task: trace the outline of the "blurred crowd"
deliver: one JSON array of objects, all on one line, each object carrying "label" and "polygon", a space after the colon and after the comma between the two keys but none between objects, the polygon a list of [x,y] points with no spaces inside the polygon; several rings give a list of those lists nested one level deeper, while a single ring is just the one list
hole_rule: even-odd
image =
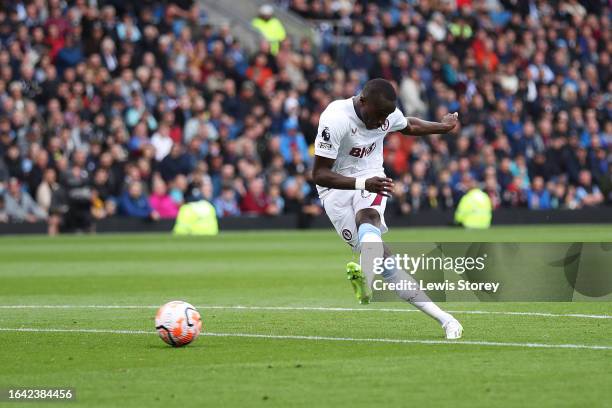
[{"label": "blurred crowd", "polygon": [[196,1],[89,1],[34,0],[6,2],[0,10],[0,222],[48,221],[50,234],[62,229],[90,229],[93,221],[115,215],[147,219],[174,218],[183,203],[205,199],[213,203],[219,216],[298,214],[309,216],[322,213],[309,172],[319,116],[329,102],[357,94],[367,79],[380,76],[395,82],[404,114],[437,121],[447,112],[458,111],[461,125],[456,134],[418,138],[389,135],[385,148],[386,173],[397,180],[391,211],[409,213],[429,209],[451,210],[466,190],[478,185],[492,197],[494,207],[564,208],[573,209],[612,203],[612,107],[610,77],[610,9],[606,1],[500,1],[495,0],[411,1],[282,1],[276,7],[287,7],[318,24],[323,40],[319,49],[306,39],[296,41],[288,37],[270,5],[261,8],[252,25],[265,36],[254,54],[246,51],[227,25],[213,26]]},{"label": "blurred crowd", "polygon": [[318,25],[323,36],[324,49],[338,64],[330,70],[320,62],[316,69],[333,98],[350,94],[345,82],[360,83],[370,77],[384,77],[397,85],[401,107],[406,114],[438,120],[447,112],[459,112],[461,126],[455,135],[417,139],[393,135],[387,139],[385,158],[386,173],[397,180],[395,207],[402,214],[426,209],[452,209],[468,189],[479,186],[490,196],[494,207],[527,207],[533,209],[579,208],[612,204],[612,92],[610,62],[612,43],[610,36],[611,9],[608,1],[463,0],[431,1],[403,1],[293,0],[282,4]]}]

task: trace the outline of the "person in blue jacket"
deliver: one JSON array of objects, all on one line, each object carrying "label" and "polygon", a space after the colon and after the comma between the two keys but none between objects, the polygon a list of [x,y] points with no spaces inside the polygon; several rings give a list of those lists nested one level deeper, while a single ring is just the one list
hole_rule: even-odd
[{"label": "person in blue jacket", "polygon": [[131,217],[146,219],[146,218],[159,219],[159,214],[151,208],[147,195],[143,192],[143,188],[141,182],[133,182],[123,194],[119,197],[119,210],[120,214]]},{"label": "person in blue jacket", "polygon": [[304,161],[308,160],[310,156],[307,143],[304,136],[300,131],[298,121],[296,118],[290,117],[284,122],[284,130],[280,137],[280,151],[286,163],[291,163],[293,160],[293,151],[299,151]]}]

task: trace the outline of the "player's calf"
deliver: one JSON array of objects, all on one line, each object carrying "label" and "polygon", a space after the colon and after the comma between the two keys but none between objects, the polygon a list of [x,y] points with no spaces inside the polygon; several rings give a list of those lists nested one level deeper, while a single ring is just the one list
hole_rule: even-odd
[{"label": "player's calf", "polygon": [[[423,312],[438,321],[445,331],[445,337],[448,339],[457,339],[461,337],[463,329],[461,325],[454,317],[437,306],[427,295],[424,291],[420,290],[398,289],[397,294],[400,298],[410,303]],[[370,259],[379,258],[384,258],[390,255],[388,249],[385,248],[381,236],[381,230],[369,222],[364,222],[359,225],[358,233],[360,251],[364,251],[364,244],[367,244],[367,249],[370,253],[368,254]],[[398,284],[396,287],[403,287],[402,281],[411,280],[415,279],[396,268],[386,268],[382,274],[382,278],[387,282]],[[367,276],[369,286],[373,280],[373,276]],[[370,218],[369,221],[375,221]]]}]

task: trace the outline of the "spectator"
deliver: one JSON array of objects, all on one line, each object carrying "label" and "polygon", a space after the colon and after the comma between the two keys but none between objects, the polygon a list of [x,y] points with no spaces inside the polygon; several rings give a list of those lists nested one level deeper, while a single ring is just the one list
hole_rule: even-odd
[{"label": "spectator", "polygon": [[129,141],[128,146],[133,155],[138,155],[142,149],[144,149],[145,145],[149,144],[150,140],[149,140],[147,127],[144,122],[138,122],[135,127],[132,135]]},{"label": "spectator", "polygon": [[529,209],[551,209],[551,200],[549,191],[544,188],[544,179],[540,176],[536,176],[533,180],[530,187],[527,191],[527,204]]},{"label": "spectator", "polygon": [[140,41],[141,37],[141,33],[138,27],[134,23],[130,15],[129,14],[125,14],[122,22],[118,24],[116,28],[117,32],[117,36],[121,41],[136,42]]},{"label": "spectator", "polygon": [[58,67],[58,71],[61,75],[67,68],[73,68],[84,59],[79,39],[72,35],[67,35],[64,42],[63,46],[57,55],[56,63]]},{"label": "spectator", "polygon": [[[47,151],[42,149],[36,153],[34,160],[34,164],[28,174],[28,190],[32,192],[37,192],[37,188],[43,180],[45,171],[48,169],[49,163],[49,156]],[[37,201],[40,205],[40,202],[37,197]]]},{"label": "spectator", "polygon": [[87,231],[91,231],[92,227],[91,209],[92,199],[92,191],[89,182],[89,175],[86,171],[75,162],[68,171],[63,176],[63,183],[65,187],[68,200],[68,211],[66,215],[66,225],[69,230]]},{"label": "spectator", "polygon": [[298,152],[300,155],[300,159],[309,157],[309,150],[303,134],[299,132],[299,126],[298,121],[294,118],[288,118],[284,124],[284,131],[280,137],[280,151],[286,163],[290,163],[294,162],[294,152]]},{"label": "spectator", "polygon": [[[179,207],[187,201],[188,179],[183,175],[179,173],[169,185],[169,194],[174,203]],[[197,201],[203,198],[198,195],[197,199],[193,199],[189,201]]]},{"label": "spectator", "polygon": [[39,205],[48,215],[48,234],[53,236],[58,234],[64,217],[69,208],[66,193],[63,187],[57,181],[57,176],[54,168],[46,168],[41,183],[37,186],[36,200]]},{"label": "spectator", "polygon": [[169,154],[160,162],[159,169],[162,177],[166,182],[174,179],[179,175],[186,175],[190,172],[191,168],[188,157],[184,153],[183,145],[177,144],[173,144]]},{"label": "spectator", "polygon": [[[214,140],[218,139],[218,129],[208,120],[209,116],[206,109],[205,100],[198,96],[195,100],[193,110],[193,116],[186,122],[184,132],[184,142],[189,143],[194,137],[199,136],[205,139]],[[228,92],[235,93],[233,86],[231,86]],[[229,104],[228,98],[223,101]],[[233,83],[233,81],[227,80],[228,83]],[[237,112],[238,108],[235,108],[235,112]],[[224,108],[225,111],[229,110]]]},{"label": "spectator", "polygon": [[115,53],[116,47],[114,42],[110,37],[106,37],[102,40],[101,49],[101,59],[103,66],[109,71],[107,72],[113,73],[119,67],[118,63],[118,59]]},{"label": "spectator", "polygon": [[95,195],[95,198],[92,203],[96,208],[96,214],[93,215],[98,219],[99,219],[114,215],[116,212],[116,199],[110,178],[109,172],[105,168],[101,167],[94,173],[92,191]]},{"label": "spectator", "polygon": [[551,195],[551,208],[556,209],[560,209],[565,208],[566,196],[567,189],[565,184],[561,182],[554,184],[553,191]]},{"label": "spectator", "polygon": [[288,179],[284,184],[283,189],[282,204],[284,213],[297,215],[299,228],[304,228],[309,226],[311,218],[321,214],[322,210],[318,199],[315,192],[311,188],[308,181],[302,176],[297,176]]},{"label": "spectator", "polygon": [[523,179],[519,176],[513,178],[509,185],[507,187],[502,195],[502,205],[506,207],[523,207],[526,203],[525,191],[522,187],[523,183]]},{"label": "spectator", "polygon": [[284,209],[284,205],[285,205],[283,197],[281,195],[280,187],[277,185],[271,185],[268,190],[268,198],[269,204],[266,210],[266,215],[278,215],[283,213]]},{"label": "spectator", "polygon": [[123,193],[119,200],[119,211],[121,215],[144,219],[151,219],[156,220],[160,218],[158,213],[151,208],[147,195],[144,193],[142,184],[138,182],[135,182],[129,185],[128,190]]},{"label": "spectator", "polygon": [[155,159],[160,162],[171,152],[174,141],[170,137],[170,129],[168,125],[164,123],[161,123],[157,131],[151,138],[151,143],[155,149]]},{"label": "spectator", "polygon": [[284,200],[284,209],[285,213],[299,214],[302,210],[305,203],[305,198],[303,192],[295,178],[291,178],[285,182],[284,187],[284,192],[283,196]]},{"label": "spectator", "polygon": [[603,202],[604,198],[598,186],[592,184],[592,177],[590,171],[586,170],[581,170],[579,174],[579,185],[576,190],[576,199],[578,203],[581,207],[590,207],[597,206]]},{"label": "spectator", "polygon": [[263,88],[267,81],[273,76],[273,72],[271,68],[266,64],[268,64],[266,55],[262,53],[255,55],[255,57],[252,65],[247,68],[246,73],[246,77],[250,80],[254,82],[259,88]]},{"label": "spectator", "polygon": [[502,199],[499,186],[498,187],[497,180],[493,174],[489,176],[486,176],[483,191],[488,195],[491,202],[492,209],[494,210],[500,207],[502,203]]},{"label": "spectator", "polygon": [[207,177],[203,180],[202,185],[200,191],[201,189],[201,200],[209,201],[211,204],[214,199],[214,190],[212,182],[209,177]]},{"label": "spectator", "polygon": [[[497,174],[498,183],[502,189],[502,190],[506,191],[509,187],[515,177],[511,171],[511,167],[512,161],[508,158],[503,158],[501,161],[500,167]],[[517,187],[520,188],[523,184],[523,178],[519,176],[519,179]]]},{"label": "spectator", "polygon": [[426,207],[426,203],[425,196],[423,193],[423,188],[421,183],[415,181],[410,184],[409,191],[407,195],[406,202],[408,205],[407,212],[411,213],[415,213],[420,211]]},{"label": "spectator", "polygon": [[153,184],[153,192],[149,198],[149,202],[151,209],[159,214],[159,218],[164,219],[174,219],[178,215],[179,207],[167,193],[166,183],[159,177],[154,179]]},{"label": "spectator", "polygon": [[541,82],[545,84],[548,84],[554,80],[554,74],[550,68],[545,62],[545,57],[544,53],[540,51],[535,54],[533,63],[529,65],[528,69],[532,79],[537,82]]},{"label": "spectator", "polygon": [[264,4],[259,9],[259,13],[257,17],[253,19],[251,23],[253,27],[259,31],[270,44],[270,50],[272,55],[276,55],[279,49],[279,45],[286,37],[285,29],[281,21],[274,16],[274,9],[272,5]]},{"label": "spectator", "polygon": [[254,178],[249,184],[247,192],[242,198],[240,205],[241,213],[248,215],[266,215],[270,203],[267,195],[264,190],[264,181],[260,178]]},{"label": "spectator", "polygon": [[26,222],[31,223],[46,220],[47,216],[45,212],[32,198],[27,192],[23,191],[20,182],[15,178],[11,178],[8,183],[8,190],[4,197],[4,205],[6,209],[6,214],[11,221],[16,222]]},{"label": "spectator", "polygon": [[19,180],[25,180],[25,173],[23,167],[23,158],[17,145],[13,144],[8,147],[5,154],[4,162],[10,176],[15,178]]},{"label": "spectator", "polygon": [[450,210],[454,208],[455,207],[455,203],[453,194],[452,189],[449,184],[444,184],[441,188],[441,198],[440,196],[441,208],[444,210]]},{"label": "spectator", "polygon": [[402,79],[399,91],[399,97],[404,108],[404,113],[408,116],[416,116],[421,117],[426,116],[427,110],[427,105],[423,98],[424,88],[423,84],[420,79],[418,70],[414,68],[410,70],[410,75]]},{"label": "spectator", "polygon": [[437,186],[434,184],[427,186],[427,188],[424,205],[424,209],[434,210],[438,210],[442,208],[439,202],[439,194]]},{"label": "spectator", "polygon": [[572,185],[571,184],[568,188],[567,195],[566,193],[565,199],[564,208],[572,210],[576,209],[581,208],[581,204],[576,195],[576,187]]},{"label": "spectator", "polygon": [[237,199],[236,198],[236,194],[231,185],[223,185],[220,196],[214,200],[214,205],[216,209],[217,215],[219,218],[226,217],[237,216],[241,214]]}]

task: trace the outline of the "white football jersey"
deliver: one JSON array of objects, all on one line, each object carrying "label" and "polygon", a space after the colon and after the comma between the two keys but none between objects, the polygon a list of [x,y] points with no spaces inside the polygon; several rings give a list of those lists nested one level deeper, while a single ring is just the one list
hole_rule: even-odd
[{"label": "white football jersey", "polygon": [[[383,141],[387,133],[404,129],[407,125],[407,120],[398,108],[389,116],[381,127],[374,129],[367,129],[365,125],[357,115],[354,108],[352,98],[342,100],[337,100],[329,104],[321,115],[315,145],[315,155],[336,160],[331,170],[339,174],[350,177],[371,177],[375,176],[384,177],[383,162]],[[322,197],[330,188],[317,186],[319,196]]]}]

